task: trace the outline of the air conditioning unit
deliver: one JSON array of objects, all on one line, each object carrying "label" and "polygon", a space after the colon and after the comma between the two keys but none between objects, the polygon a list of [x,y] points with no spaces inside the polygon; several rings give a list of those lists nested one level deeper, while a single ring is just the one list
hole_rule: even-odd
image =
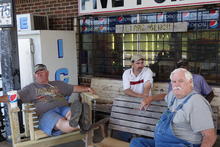
[{"label": "air conditioning unit", "polygon": [[48,16],[37,15],[33,14],[20,14],[16,16],[17,20],[17,29],[18,31],[29,30],[49,30],[49,21]]}]

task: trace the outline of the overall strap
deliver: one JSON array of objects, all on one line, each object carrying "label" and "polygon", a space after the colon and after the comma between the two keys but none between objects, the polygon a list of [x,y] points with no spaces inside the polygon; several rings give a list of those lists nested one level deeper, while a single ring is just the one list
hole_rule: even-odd
[{"label": "overall strap", "polygon": [[175,96],[174,96],[171,101],[171,102],[168,107],[168,108],[172,106],[176,98]]},{"label": "overall strap", "polygon": [[180,110],[183,106],[193,95],[198,94],[194,92],[188,96],[181,104],[179,104],[175,110],[176,111]]}]

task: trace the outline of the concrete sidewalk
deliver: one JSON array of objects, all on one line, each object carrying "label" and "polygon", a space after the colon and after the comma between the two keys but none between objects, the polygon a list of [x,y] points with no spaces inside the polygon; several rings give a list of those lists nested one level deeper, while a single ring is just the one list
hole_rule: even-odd
[{"label": "concrete sidewalk", "polygon": [[[85,145],[83,141],[81,140],[77,141],[68,143],[55,146],[52,147],[84,147]],[[5,141],[1,142],[0,143],[0,147],[11,147],[13,146],[9,143]],[[215,145],[213,146],[216,147],[220,147],[220,136],[219,134]],[[101,137],[96,135],[94,139],[95,142],[97,142],[101,141],[102,138]],[[100,135],[98,133],[94,133],[96,134]]]}]

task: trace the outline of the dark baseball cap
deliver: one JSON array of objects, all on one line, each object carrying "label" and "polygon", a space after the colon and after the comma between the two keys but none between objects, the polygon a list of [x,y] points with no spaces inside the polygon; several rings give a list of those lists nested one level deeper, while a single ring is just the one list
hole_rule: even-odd
[{"label": "dark baseball cap", "polygon": [[47,69],[46,65],[42,64],[38,64],[34,66],[34,73],[36,73],[38,71],[43,70],[47,70]]},{"label": "dark baseball cap", "polygon": [[187,67],[188,65],[188,60],[186,59],[180,59],[177,63],[177,65],[176,63],[177,68],[183,67]]}]

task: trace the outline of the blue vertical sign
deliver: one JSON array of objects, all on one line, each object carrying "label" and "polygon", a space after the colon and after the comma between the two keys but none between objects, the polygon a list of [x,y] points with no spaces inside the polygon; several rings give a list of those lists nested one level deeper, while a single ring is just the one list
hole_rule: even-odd
[{"label": "blue vertical sign", "polygon": [[62,39],[58,39],[57,41],[58,51],[58,58],[63,58],[63,40]]}]

